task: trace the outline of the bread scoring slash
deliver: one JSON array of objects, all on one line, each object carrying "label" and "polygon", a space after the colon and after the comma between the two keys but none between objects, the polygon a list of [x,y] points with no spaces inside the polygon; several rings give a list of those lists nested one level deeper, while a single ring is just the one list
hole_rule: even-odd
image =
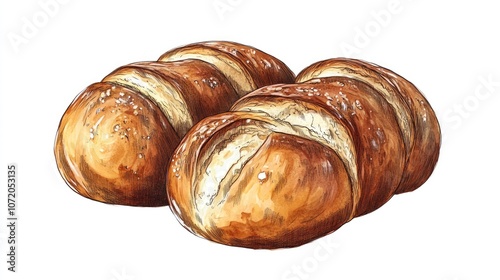
[{"label": "bread scoring slash", "polygon": [[374,64],[358,60],[341,58],[318,62],[304,69],[293,84],[280,84],[262,87],[241,98],[232,106],[231,111],[207,118],[196,124],[186,135],[174,153],[168,175],[167,192],[172,210],[183,226],[196,235],[221,244],[258,249],[273,249],[299,246],[333,232],[352,219],[376,210],[388,201],[393,195],[414,190],[424,183],[431,174],[437,161],[440,147],[440,128],[434,112],[422,94],[409,82],[392,71]]},{"label": "bread scoring slash", "polygon": [[57,132],[54,150],[57,165],[61,175],[72,190],[85,197],[105,203],[135,206],[164,206],[168,204],[165,186],[168,164],[173,151],[190,128],[205,117],[227,111],[238,98],[264,85],[293,82],[295,75],[285,64],[276,58],[254,47],[227,41],[212,41],[189,44],[167,51],[156,61],[135,62],[118,68],[109,74],[101,81],[90,86],[79,94],[63,114]]}]

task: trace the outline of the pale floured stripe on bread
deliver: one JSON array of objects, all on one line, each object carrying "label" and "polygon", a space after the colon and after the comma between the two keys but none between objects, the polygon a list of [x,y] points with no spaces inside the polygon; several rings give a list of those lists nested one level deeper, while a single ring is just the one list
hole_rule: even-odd
[{"label": "pale floured stripe on bread", "polygon": [[189,128],[193,126],[194,122],[190,113],[188,110],[186,102],[179,90],[163,77],[154,71],[144,68],[130,66],[130,67],[125,66],[118,69],[103,79],[103,81],[117,84],[137,91],[151,99],[161,110],[167,118],[176,132],[180,136],[185,135]]},{"label": "pale floured stripe on bread", "polygon": [[193,178],[197,178],[194,194],[197,208],[197,219],[200,224],[207,226],[210,222],[212,213],[211,209],[222,203],[231,185],[239,177],[239,172],[248,160],[255,154],[265,141],[267,136],[273,132],[285,133],[319,142],[333,150],[339,157],[345,165],[351,179],[354,206],[359,199],[359,187],[354,144],[350,134],[342,124],[323,109],[313,104],[282,99],[278,102],[274,101],[261,102],[250,99],[239,107],[233,108],[234,112],[239,118],[246,119],[242,125],[223,132],[205,145],[206,150],[198,155],[196,173]]},{"label": "pale floured stripe on bread", "polygon": [[351,180],[352,191],[353,195],[353,210],[359,200],[360,190],[358,178],[355,145],[351,135],[344,125],[324,109],[311,103],[304,102],[281,98],[274,98],[263,101],[252,99],[247,99],[237,103],[232,107],[232,111],[250,112],[258,114],[257,116],[263,116],[268,115],[273,119],[272,123],[274,123],[273,131],[277,132],[286,133],[302,137],[318,142],[332,149],[340,158],[344,164]]},{"label": "pale floured stripe on bread", "polygon": [[188,47],[168,52],[162,55],[157,61],[176,61],[188,59],[196,59],[204,61],[213,65],[221,72],[224,74],[240,97],[253,90],[257,87],[256,86],[250,74],[244,67],[240,66],[236,60],[228,54],[212,49],[209,46],[198,46]]},{"label": "pale floured stripe on bread", "polygon": [[395,86],[385,79],[377,72],[362,65],[362,62],[351,59],[330,59],[312,65],[303,70],[297,77],[297,82],[305,82],[316,78],[333,77],[338,76],[350,78],[362,81],[376,89],[386,100],[391,106],[397,116],[397,121],[401,130],[406,152],[409,154],[413,141],[415,130],[412,120],[410,109],[400,94]]},{"label": "pale floured stripe on bread", "polygon": [[272,131],[267,123],[257,122],[252,120],[245,124],[222,132],[216,141],[211,141],[210,145],[204,153],[200,155],[197,162],[195,178],[198,178],[194,187],[194,202],[197,211],[195,215],[198,223],[199,222],[204,228],[212,223],[211,219],[214,212],[213,209],[225,201],[226,196],[233,183],[238,177],[245,164],[257,151],[263,144],[267,137]]}]

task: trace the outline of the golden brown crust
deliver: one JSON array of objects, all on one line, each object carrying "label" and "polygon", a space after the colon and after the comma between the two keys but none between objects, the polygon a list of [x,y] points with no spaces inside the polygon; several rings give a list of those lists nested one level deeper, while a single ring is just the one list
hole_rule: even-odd
[{"label": "golden brown crust", "polygon": [[370,63],[365,62],[365,66],[377,71],[394,84],[409,106],[412,114],[412,118],[416,133],[415,133],[413,145],[407,160],[404,174],[400,185],[395,193],[401,193],[413,191],[425,183],[432,173],[438,161],[441,143],[441,135],[440,126],[436,114],[425,97],[416,86],[398,74],[386,68]]},{"label": "golden brown crust", "polygon": [[[55,149],[56,154],[71,153],[71,157],[56,156],[62,174],[70,186],[79,193],[92,199],[108,203],[138,206],[162,206],[168,204],[165,187],[166,171],[171,154],[189,128],[204,117],[225,111],[237,100],[238,96],[225,77],[212,65],[199,60],[186,60],[173,62],[139,62],[120,67],[105,77],[102,82],[93,85],[80,95],[63,116],[61,127],[58,133]],[[106,129],[127,129],[136,133],[132,135],[126,131],[118,138],[112,134],[103,134],[105,138],[96,135],[82,146],[73,141],[63,139],[74,139],[74,137],[88,134],[88,128],[78,124],[86,123],[92,126],[93,121],[101,130]],[[147,135],[150,128],[154,128],[155,134],[161,135],[161,139],[152,141]],[[122,112],[127,104],[131,106],[127,112],[132,115],[123,120]],[[90,114],[96,104],[101,105],[97,109],[100,114]],[[149,123],[130,120],[140,116]],[[129,97],[137,100],[129,104],[122,101]],[[140,101],[147,105],[148,111],[141,111],[146,105],[136,104]],[[145,154],[142,149],[148,147],[151,154]],[[138,168],[131,168],[129,162],[136,159],[133,163]],[[107,109],[117,105],[117,109]],[[104,127],[104,123],[113,127]],[[142,134],[135,132],[144,130]]]},{"label": "golden brown crust", "polygon": [[215,48],[222,52],[230,54],[238,59],[248,70],[257,88],[258,88],[268,85],[279,83],[293,83],[295,76],[293,72],[282,61],[260,50],[253,47],[233,42],[227,42],[229,41],[222,42],[203,42],[202,45]]},{"label": "golden brown crust", "polygon": [[[254,248],[270,248],[293,247],[315,239],[336,229],[349,220],[352,209],[350,182],[343,163],[333,151],[317,142],[276,131],[271,118],[242,112],[222,114],[202,120],[184,138],[173,158],[173,163],[169,171],[169,182],[168,189],[171,208],[186,228],[195,234],[223,244]],[[255,147],[249,147],[254,143],[247,140],[256,138],[263,140]],[[251,154],[242,163],[238,161],[247,153]],[[215,174],[221,169],[229,172],[221,174]],[[242,169],[230,169],[240,164]],[[214,188],[210,187],[215,180],[217,184]]]},{"label": "golden brown crust", "polygon": [[62,176],[73,190],[82,195],[101,202],[131,205],[161,206],[167,203],[165,190],[159,184],[164,182],[166,156],[172,152],[180,140],[164,116],[153,103],[135,92],[121,86],[100,82],[90,86],[77,97],[68,108],[61,120],[55,142],[55,156]]},{"label": "golden brown crust", "polygon": [[[103,80],[127,86],[147,96],[159,106],[172,124],[180,138],[197,122],[205,117],[226,111],[239,97],[224,75],[210,64],[199,60],[187,59],[187,60],[168,62],[138,62],[123,66],[106,76]],[[147,90],[145,84],[152,84]],[[166,90],[159,90],[163,86]]]},{"label": "golden brown crust", "polygon": [[208,42],[203,42],[186,45],[169,51],[163,54],[158,61],[173,61],[183,59],[199,59],[215,65],[229,80],[240,96],[263,86],[279,83],[293,83],[295,78],[294,73],[280,60],[256,48],[238,43],[226,41],[212,41]]},{"label": "golden brown crust", "polygon": [[440,128],[434,112],[420,91],[411,83],[391,70],[360,60],[340,58],[321,61],[306,68],[295,78],[293,73],[283,62],[255,48],[228,41],[193,43],[167,52],[154,62],[138,62],[119,67],[100,82],[91,85],[74,100],[63,115],[57,132],[54,152],[61,175],[74,191],[91,199],[108,203],[138,206],[160,206],[170,204],[172,211],[184,227],[196,235],[225,245],[269,249],[299,246],[334,231],[355,217],[371,212],[383,205],[395,194],[415,190],[431,175],[438,158],[440,145]]},{"label": "golden brown crust", "polygon": [[[287,82],[294,80],[294,74],[280,61],[258,50],[240,44],[225,42],[204,42],[183,47],[167,52],[175,56],[168,59],[173,61],[152,61],[132,63],[118,68],[107,76],[99,83],[93,85],[83,92],[67,110],[62,119],[56,138],[55,152],[57,164],[63,177],[71,188],[86,197],[108,203],[139,206],[158,206],[167,205],[165,186],[166,182],[166,169],[173,150],[187,131],[202,118],[228,110],[236,99],[264,83]],[[103,139],[97,136],[81,145],[83,134],[88,138],[89,128],[81,124],[92,123],[102,129],[104,123],[114,126],[105,128],[113,130],[116,121],[118,129],[125,127],[121,122],[125,113],[115,113],[125,108],[118,96],[116,100],[121,105],[120,109],[108,109],[99,111],[99,119],[90,113],[90,108],[99,102],[102,94],[105,102],[101,105],[111,108],[117,104],[108,104],[109,96],[115,96],[121,92],[146,108],[148,115],[131,108],[129,119],[139,118],[148,119],[147,124],[135,119],[134,125],[144,125],[144,127],[133,127],[128,124],[128,129],[146,134],[152,129],[159,138],[148,142],[149,155],[137,150],[145,146],[142,138],[124,134],[127,141],[111,137]],[[209,62],[198,59],[189,59],[185,54],[203,57]],[[268,63],[272,66],[258,68],[260,63]],[[253,61],[248,65],[241,59],[245,59]],[[239,48],[235,54],[229,47]],[[227,69],[232,75],[227,76]],[[139,156],[139,161],[134,155]]]},{"label": "golden brown crust", "polygon": [[409,106],[394,84],[387,80],[379,71],[366,67],[366,63],[360,60],[343,58],[333,58],[314,63],[302,70],[297,76],[296,82],[305,82],[311,79],[329,77],[345,77],[361,81],[371,85],[392,107],[393,114],[397,115],[398,123],[401,129],[406,151],[408,154],[414,141],[415,130]]},{"label": "golden brown crust", "polygon": [[[386,100],[381,96],[369,85],[360,81],[343,77],[331,77],[312,80],[306,83],[289,85],[280,85],[278,92],[275,86],[265,87],[254,92],[241,99],[230,110],[243,110],[256,111],[260,108],[255,106],[252,100],[256,99],[269,106],[273,106],[273,103],[280,103],[285,98],[294,102],[303,102],[321,107],[348,129],[354,141],[352,145],[355,151],[358,187],[353,193],[359,193],[359,198],[354,198],[355,211],[353,217],[359,216],[372,211],[383,205],[391,198],[400,182],[406,158],[400,130],[394,114],[387,114],[391,109]],[[302,124],[295,123],[294,126],[311,126],[310,120],[304,118]],[[323,131],[333,129],[324,126]]]},{"label": "golden brown crust", "polygon": [[317,62],[307,67],[297,75],[297,81],[302,82],[319,77],[342,76],[364,81],[370,83],[391,105],[398,118],[407,154],[405,169],[400,185],[396,193],[413,191],[423,184],[430,176],[438,160],[441,139],[439,124],[435,113],[422,93],[411,83],[401,76],[386,68],[362,60],[341,58],[336,58]]},{"label": "golden brown crust", "polygon": [[[405,154],[398,124],[394,116],[385,114],[391,106],[368,85],[362,82],[342,77],[319,79],[304,84],[276,85],[261,88],[240,99],[232,108],[234,112],[207,118],[193,128],[186,136],[176,153],[169,174],[168,194],[174,212],[189,230],[198,235],[223,244],[254,248],[273,248],[297,246],[333,231],[352,218],[373,211],[388,201],[399,184],[404,166]],[[343,145],[347,143],[355,152],[345,152]],[[314,120],[328,118],[327,114],[333,119],[326,123]],[[348,135],[336,126],[348,127]],[[335,191],[336,195],[330,197],[330,191]],[[332,168],[320,169],[326,166],[336,166]],[[355,163],[350,165],[352,155]]]},{"label": "golden brown crust", "polygon": [[[429,106],[406,80],[392,81],[400,77],[387,70],[381,70],[360,61],[341,60],[317,64],[298,75],[298,84],[277,84],[260,88],[239,99],[231,108],[230,112],[206,118],[196,125],[184,138],[175,153],[169,170],[167,190],[173,213],[184,226],[195,235],[227,245],[254,248],[278,248],[298,246],[332,232],[353,218],[373,211],[388,201],[394,194],[409,190],[408,181],[423,183],[434,167],[424,168],[422,178],[417,175],[422,159],[416,160],[417,150],[424,158],[438,153],[439,126]],[[415,100],[423,107],[415,110]],[[427,151],[426,141],[432,142]],[[424,127],[426,121],[434,122]],[[416,172],[409,176],[405,172]]]}]

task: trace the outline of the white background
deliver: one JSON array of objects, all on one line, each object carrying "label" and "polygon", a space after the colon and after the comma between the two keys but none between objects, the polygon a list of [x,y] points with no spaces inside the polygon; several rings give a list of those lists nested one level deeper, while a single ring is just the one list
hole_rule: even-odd
[{"label": "white background", "polygon": [[[0,228],[0,279],[92,279],[96,280],[163,279],[410,279],[442,280],[500,279],[500,203],[498,130],[500,95],[500,44],[498,38],[499,16],[493,1],[440,1],[272,1],[227,0],[183,1],[99,1],[11,0],[0,3],[1,37],[0,56],[0,216],[2,220]],[[333,234],[298,248],[269,251],[234,248],[215,244],[191,235],[179,225],[168,208],[140,208],[106,205],[80,197],[64,184],[56,168],[53,155],[53,141],[60,117],[73,98],[88,85],[99,80],[117,67],[131,62],[157,59],[164,51],[192,42],[218,39],[235,41],[254,46],[281,59],[296,73],[315,61],[340,56],[361,58],[389,68],[409,79],[422,90],[440,118],[444,139],[439,162],[431,178],[419,190],[394,197],[384,206],[371,214],[355,219]],[[18,164],[18,244],[16,273],[7,272],[7,238],[9,234],[6,220],[7,166],[10,162]],[[43,3],[57,3],[47,8]]]}]

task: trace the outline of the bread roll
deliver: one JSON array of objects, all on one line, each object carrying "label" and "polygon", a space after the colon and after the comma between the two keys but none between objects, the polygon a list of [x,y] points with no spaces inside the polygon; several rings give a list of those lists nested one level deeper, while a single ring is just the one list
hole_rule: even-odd
[{"label": "bread roll", "polygon": [[[90,86],[78,95],[63,114],[57,131],[54,150],[57,165],[64,180],[76,192],[85,197],[106,203],[137,206],[163,206],[168,204],[165,187],[168,164],[173,151],[187,131],[197,122],[205,117],[227,111],[238,98],[263,83],[289,83],[294,81],[294,74],[279,60],[255,48],[231,42],[205,42],[175,49],[163,55],[159,61],[136,62],[118,68],[108,75],[101,81]],[[185,56],[173,58],[168,55],[186,51],[192,56],[202,56],[195,58],[189,58]],[[224,64],[241,66],[245,71],[226,71]],[[243,63],[242,59],[256,61],[256,63]],[[223,64],[219,63],[219,57],[224,57]],[[234,85],[245,84],[236,90]],[[210,53],[205,53],[205,49],[210,49]],[[265,67],[268,62],[271,66]]]},{"label": "bread roll", "polygon": [[[382,88],[396,82],[384,78],[387,72],[373,72],[367,65],[355,64],[359,68],[353,69],[351,76],[344,75],[306,76],[310,68],[305,69],[296,84],[279,84],[263,87],[239,99],[228,112],[209,117],[196,124],[186,135],[174,153],[168,173],[167,191],[172,211],[184,227],[196,235],[221,244],[258,249],[271,249],[299,246],[332,232],[355,217],[374,211],[388,201],[394,194],[415,188],[415,182],[426,181],[421,178],[409,181],[417,174],[409,176],[404,172],[412,172],[412,160],[422,161],[414,151],[421,151],[420,157],[437,157],[439,150],[439,128],[436,119],[430,117],[432,109],[427,105],[427,122],[436,122],[428,127],[438,129],[429,133],[438,136],[419,141],[422,128],[413,118],[420,116],[405,100],[400,87]],[[428,176],[431,166],[421,176]]]},{"label": "bread roll", "polygon": [[301,71],[297,76],[297,82],[302,82],[319,77],[342,76],[366,82],[373,86],[390,104],[398,119],[407,153],[405,169],[401,183],[396,193],[408,192],[414,190],[423,184],[430,177],[438,159],[441,140],[441,134],[439,124],[435,113],[424,95],[410,82],[403,77],[388,69],[372,63],[356,59],[337,58],[321,61],[313,64]]},{"label": "bread roll", "polygon": [[163,54],[158,61],[173,61],[185,59],[197,59],[205,61],[212,64],[228,78],[231,84],[238,94],[241,97],[247,93],[261,87],[277,83],[292,83],[295,77],[294,73],[281,61],[270,55],[255,48],[249,46],[227,41],[211,41],[205,42],[195,43],[171,50]]}]

